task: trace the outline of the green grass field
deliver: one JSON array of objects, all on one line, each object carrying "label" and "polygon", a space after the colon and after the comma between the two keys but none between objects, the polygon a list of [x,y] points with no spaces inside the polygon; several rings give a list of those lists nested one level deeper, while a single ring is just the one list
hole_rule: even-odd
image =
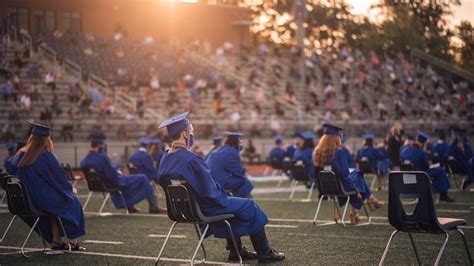
[{"label": "green grass field", "polygon": [[[281,264],[290,265],[339,265],[343,264],[364,265],[376,265],[381,257],[388,239],[393,229],[387,222],[387,206],[372,213],[372,225],[356,226],[348,225],[344,227],[337,225],[313,226],[312,221],[317,204],[317,193],[313,193],[312,202],[288,201],[289,192],[280,192],[267,194],[255,194],[254,198],[267,214],[270,219],[267,229],[267,235],[273,248],[286,253],[287,259]],[[34,235],[28,245],[30,258],[23,258],[18,249],[30,229],[17,219],[9,234],[0,246],[0,265],[37,264],[141,264],[152,265],[171,223],[167,216],[142,214],[126,216],[119,210],[114,209],[110,201],[105,211],[114,213],[108,216],[96,216],[103,196],[97,193],[91,201],[85,214],[87,234],[81,240],[87,251],[70,254],[47,255],[37,251],[42,247],[40,236]],[[450,204],[445,203],[437,204],[438,217],[457,217],[466,219],[469,225],[462,228],[469,242],[471,254],[474,254],[474,192],[454,192],[450,193],[456,199],[456,203]],[[164,253],[163,264],[187,264],[191,257],[197,241],[193,226],[182,224],[175,229],[176,237],[171,239]],[[396,236],[386,260],[386,265],[402,265],[417,264],[409,240],[408,235],[401,233]],[[440,235],[416,234],[415,239],[423,264],[433,264],[444,237]],[[453,230],[441,262],[445,265],[469,265],[468,260],[460,236]],[[226,262],[225,240],[210,237],[204,241],[208,254],[208,262],[213,264]],[[7,209],[0,209],[0,233],[6,228],[12,216]],[[332,203],[325,203],[319,218],[326,221],[332,220]],[[80,200],[84,203],[88,190],[81,181],[78,185]],[[276,188],[276,182],[257,182],[256,188]],[[381,199],[387,200],[387,191],[374,193]],[[296,192],[295,199],[306,198],[307,192]],[[251,244],[247,236],[243,241],[245,246],[251,248]],[[147,212],[147,203],[143,202],[138,207]],[[160,206],[164,205],[164,199],[160,197]],[[288,187],[289,183],[285,182],[281,187]]]}]

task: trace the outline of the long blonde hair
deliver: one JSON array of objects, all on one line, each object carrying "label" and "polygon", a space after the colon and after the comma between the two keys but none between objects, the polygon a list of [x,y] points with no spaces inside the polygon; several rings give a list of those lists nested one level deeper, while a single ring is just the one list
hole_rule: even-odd
[{"label": "long blonde hair", "polygon": [[30,135],[25,146],[19,150],[17,154],[21,152],[25,152],[25,155],[17,167],[26,167],[32,165],[36,160],[42,151],[47,150],[52,152],[54,147],[53,143],[50,137],[41,137],[34,135]]},{"label": "long blonde hair", "polygon": [[318,167],[323,167],[331,161],[335,154],[336,150],[342,146],[342,142],[340,137],[333,135],[326,134],[322,136],[313,152],[313,158],[314,164]]}]

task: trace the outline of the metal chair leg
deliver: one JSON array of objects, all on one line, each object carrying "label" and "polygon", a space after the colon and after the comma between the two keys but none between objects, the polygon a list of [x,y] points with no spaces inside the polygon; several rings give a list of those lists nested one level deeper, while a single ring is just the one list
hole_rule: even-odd
[{"label": "metal chair leg", "polygon": [[[102,212],[110,196],[110,192],[109,194],[108,192],[104,199],[99,210],[99,214],[102,214]],[[125,208],[127,207],[125,204]]]},{"label": "metal chair leg", "polygon": [[422,264],[420,259],[419,256],[414,240],[412,235],[409,231],[408,234],[415,254],[415,255],[419,266],[420,265],[421,266]]},{"label": "metal chair leg", "polygon": [[368,224],[366,225],[371,224],[371,219],[372,219],[363,201],[362,203],[362,207],[364,211],[368,221],[366,221],[368,222],[364,224]]},{"label": "metal chair leg", "polygon": [[5,199],[7,194],[5,190],[4,192],[1,199],[0,200],[0,204],[4,204],[3,203]]},{"label": "metal chair leg", "polygon": [[90,191],[88,194],[88,196],[83,206],[83,212],[85,211],[88,204],[94,192]]},{"label": "metal chair leg", "polygon": [[195,250],[191,259],[191,265],[195,265],[194,264],[195,257],[196,257],[200,247],[201,247],[202,243],[207,232],[209,227],[209,224],[206,224],[204,231],[202,234],[200,239],[199,240],[198,245],[197,245]]},{"label": "metal chair leg", "polygon": [[21,248],[21,250],[22,256],[27,257],[25,258],[30,257],[29,256],[25,254],[24,248],[26,245],[32,234],[40,219],[40,217],[37,217],[37,218],[34,223],[29,232]]},{"label": "metal chair leg", "polygon": [[[204,255],[204,259],[200,262],[203,263],[207,260],[207,253],[203,243],[201,244],[201,248],[202,250]],[[202,236],[202,235],[199,229],[197,224],[194,224],[194,227],[197,234],[199,240]]]},{"label": "metal chair leg", "polygon": [[[334,206],[334,211],[337,211],[337,217],[338,215],[339,217],[339,219],[337,219],[338,217],[337,218],[336,216],[336,212],[335,215],[335,224],[338,224],[341,219],[340,218],[342,217],[341,212],[339,205],[338,199],[335,198],[337,197],[332,197]],[[343,226],[345,226],[344,222],[342,221]]]},{"label": "metal chair leg", "polygon": [[312,182],[308,195],[307,199],[305,200],[309,202],[310,200],[311,202],[311,198],[315,185],[317,184],[314,182]]},{"label": "metal chair leg", "polygon": [[156,259],[155,260],[155,265],[158,265],[159,260],[161,257],[166,245],[170,238],[172,232],[177,223],[178,222],[174,222],[171,226],[169,231],[162,246]]},{"label": "metal chair leg", "polygon": [[6,229],[1,239],[0,238],[0,243],[2,243],[10,229],[15,219],[16,219],[17,215],[14,215]]},{"label": "metal chair leg", "polygon": [[42,252],[45,252],[46,250],[46,242],[40,229],[38,232],[42,240],[43,245],[43,249]]},{"label": "metal chair leg", "polygon": [[318,205],[317,207],[313,221],[313,225],[315,225],[317,220],[318,215],[323,201],[326,196],[325,195],[321,195],[319,199]]},{"label": "metal chair leg", "polygon": [[70,241],[65,230],[64,226],[60,217],[56,217],[59,224],[61,228],[64,238],[66,238],[67,243],[68,247],[68,253],[71,253],[71,246]]},{"label": "metal chair leg", "polygon": [[377,174],[373,174],[373,177],[370,188],[372,190],[374,190],[377,177]]},{"label": "metal chair leg", "polygon": [[226,220],[223,221],[226,223],[229,233],[231,237],[232,241],[236,254],[238,254],[239,258],[239,261],[240,265],[243,265],[243,262],[240,253],[238,249],[238,247],[234,236],[232,230],[230,223]]},{"label": "metal chair leg", "polygon": [[349,195],[348,197],[347,195],[346,202],[344,207],[343,214],[341,220],[342,225],[345,226],[345,218],[347,211],[350,199]]},{"label": "metal chair leg", "polygon": [[125,196],[124,198],[122,191],[118,191],[119,194],[121,198],[122,202],[124,205],[125,209],[125,213],[128,215],[130,214],[126,204]]},{"label": "metal chair leg", "polygon": [[446,232],[444,232],[445,236],[445,240],[439,252],[435,262],[434,266],[438,266],[440,261],[445,248],[447,243],[449,239],[449,234]]},{"label": "metal chair leg", "polygon": [[379,266],[383,266],[384,261],[388,253],[388,252],[391,242],[396,234],[398,233],[398,230],[394,230],[390,236],[390,237],[387,244],[382,257],[379,263]]},{"label": "metal chair leg", "polygon": [[466,241],[464,232],[461,229],[457,228],[456,229],[459,233],[461,236],[467,253],[470,265],[473,265],[474,264],[471,256],[467,241]]},{"label": "metal chair leg", "polygon": [[289,200],[292,201],[294,195],[298,182],[299,181],[295,180],[294,181],[292,184],[292,190],[290,195]]}]

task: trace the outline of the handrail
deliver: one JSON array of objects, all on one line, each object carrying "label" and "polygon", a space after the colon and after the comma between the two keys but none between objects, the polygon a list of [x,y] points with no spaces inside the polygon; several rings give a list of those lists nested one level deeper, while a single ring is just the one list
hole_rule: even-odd
[{"label": "handrail", "polygon": [[68,71],[74,74],[79,77],[82,77],[82,70],[81,66],[76,63],[68,58],[66,58],[63,63],[64,68]]},{"label": "handrail", "polygon": [[45,56],[46,58],[55,63],[57,62],[57,54],[55,50],[45,44],[41,44],[39,48],[39,53]]}]

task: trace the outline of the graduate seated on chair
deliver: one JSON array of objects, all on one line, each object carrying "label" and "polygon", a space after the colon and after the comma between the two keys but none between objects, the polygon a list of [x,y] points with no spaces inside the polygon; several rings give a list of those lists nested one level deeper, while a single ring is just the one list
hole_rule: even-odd
[{"label": "graduate seated on chair", "polygon": [[[300,160],[303,161],[306,170],[310,180],[313,182],[316,182],[316,178],[314,165],[312,162],[312,155],[314,147],[314,143],[315,135],[311,132],[302,132],[298,134],[302,141],[298,142],[298,147],[293,155],[293,162]],[[305,185],[309,188],[311,187],[311,182]]]},{"label": "graduate seated on chair", "polygon": [[447,193],[449,188],[451,187],[447,174],[444,168],[434,165],[430,166],[429,162],[425,153],[423,149],[429,137],[426,133],[419,131],[418,130],[416,139],[414,143],[408,146],[400,152],[400,159],[403,161],[408,161],[412,162],[414,166],[417,171],[423,171],[427,173],[432,179],[433,185],[435,191],[440,193],[440,201],[453,202],[455,199],[450,198]]},{"label": "graduate seated on chair", "polygon": [[114,192],[112,195],[112,200],[116,208],[128,208],[130,213],[136,213],[140,211],[138,208],[134,207],[134,205],[146,198],[149,204],[149,212],[153,214],[161,213],[165,211],[164,209],[158,209],[157,198],[145,174],[140,174],[124,176],[119,170],[115,169],[111,161],[106,152],[106,136],[93,134],[91,137],[91,144],[89,152],[82,160],[80,165],[82,170],[83,169],[91,168],[101,175],[105,179],[104,182],[111,187],[119,187],[123,189],[123,194],[127,206],[124,206],[119,194]]},{"label": "graduate seated on chair", "polygon": [[[323,125],[324,129],[324,134],[319,141],[317,146],[312,154],[317,174],[327,166],[331,166],[332,171],[337,175],[341,177],[344,188],[347,191],[358,191],[357,195],[350,196],[350,202],[352,209],[350,216],[351,220],[351,223],[356,224],[361,222],[359,215],[359,210],[362,206],[364,200],[368,198],[369,208],[373,210],[384,206],[384,202],[377,199],[372,193],[369,187],[366,183],[363,175],[360,171],[356,169],[351,172],[349,170],[348,160],[345,153],[342,148],[342,143],[340,133],[342,129],[333,125],[327,123]],[[345,203],[345,201],[339,199],[339,203],[342,207]]]},{"label": "graduate seated on chair", "polygon": [[[25,146],[18,151],[11,161],[12,165],[8,173],[18,176],[27,188],[32,202],[35,208],[51,216],[46,219],[40,219],[39,226],[42,235],[45,240],[51,244],[51,249],[58,250],[63,250],[68,249],[68,245],[63,243],[61,230],[55,217],[61,218],[63,225],[71,246],[71,249],[76,251],[85,249],[79,245],[77,239],[85,234],[84,218],[82,208],[79,200],[75,194],[67,176],[53,151],[53,143],[50,137],[50,128],[39,124],[32,123],[33,127],[30,135]],[[35,219],[32,217],[21,217],[31,228]]]},{"label": "graduate seated on chair", "polygon": [[12,169],[13,165],[12,164],[12,160],[17,151],[17,145],[15,142],[11,142],[4,145],[5,149],[7,149],[8,153],[6,158],[5,158],[3,166],[7,172],[10,172],[9,169]]},{"label": "graduate seated on chair", "polygon": [[160,138],[156,137],[151,140],[150,154],[155,164],[155,168],[158,170],[159,169],[160,161],[164,154],[164,151],[163,144]]},{"label": "graduate seated on chair", "polygon": [[[264,227],[268,222],[267,216],[252,199],[235,197],[229,197],[222,187],[215,181],[205,161],[199,156],[193,153],[190,149],[194,142],[194,137],[193,128],[188,118],[188,111],[161,123],[160,128],[166,127],[169,135],[173,141],[170,150],[164,155],[158,175],[161,176],[183,177],[187,183],[191,186],[196,196],[201,209],[206,216],[213,216],[223,214],[235,214],[235,218],[229,220],[234,234],[236,238],[241,257],[245,260],[256,259],[261,263],[276,261],[280,261],[285,258],[284,254],[271,249],[268,240],[266,236]],[[229,257],[229,261],[239,261],[238,255],[234,251],[225,223],[211,223],[209,228],[208,235],[213,235],[218,238],[227,238],[227,249],[230,250]],[[251,241],[256,253],[247,250],[242,244],[240,240],[241,236],[250,236]],[[229,149],[233,149],[238,152],[235,147],[229,145]]]},{"label": "graduate seated on chair", "polygon": [[276,136],[272,138],[274,142],[274,146],[270,151],[267,158],[267,166],[264,171],[264,175],[268,174],[269,170],[272,168],[275,170],[281,170],[282,168],[282,162],[285,156],[286,151],[283,145],[284,145],[283,141],[283,137],[279,136]]},{"label": "graduate seated on chair", "polygon": [[208,156],[214,151],[221,147],[224,139],[222,136],[214,136],[212,140],[212,144],[211,148],[208,152],[205,158],[207,161]]},{"label": "graduate seated on chair", "polygon": [[226,136],[223,146],[211,153],[209,155],[206,162],[211,172],[211,174],[215,181],[225,190],[231,192],[233,196],[245,198],[251,197],[251,191],[253,190],[253,186],[246,176],[244,167],[243,167],[240,155],[242,144],[242,134],[237,132],[225,132]]},{"label": "graduate seated on chair", "polygon": [[471,147],[468,142],[467,138],[465,136],[466,131],[457,127],[452,130],[453,134],[453,141],[450,145],[449,150],[449,155],[454,157],[458,163],[458,167],[466,174],[468,178],[463,185],[462,190],[466,190],[468,186],[474,182],[474,159]]}]

